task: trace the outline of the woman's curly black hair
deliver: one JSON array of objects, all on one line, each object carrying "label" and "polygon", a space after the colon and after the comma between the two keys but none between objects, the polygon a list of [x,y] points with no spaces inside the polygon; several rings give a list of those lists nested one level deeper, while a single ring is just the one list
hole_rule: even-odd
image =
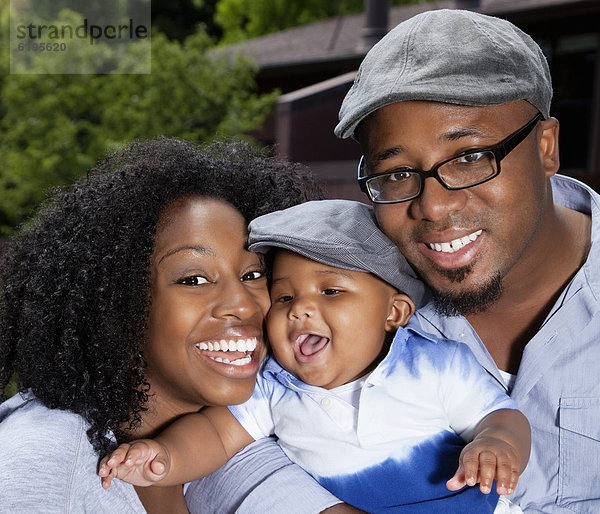
[{"label": "woman's curly black hair", "polygon": [[150,304],[150,283],[149,268],[159,214],[173,201],[184,196],[198,195],[223,199],[238,209],[248,221],[259,215],[323,196],[312,175],[303,167],[260,155],[243,142],[220,142],[202,150],[176,139],[160,138],[152,140],[135,142],[125,149],[106,158],[81,181],[68,189],[56,191],[52,199],[47,201],[32,224],[16,237],[3,260],[0,271],[0,392],[16,371],[19,391],[30,389],[48,408],[65,409],[80,414],[89,422],[88,438],[98,453],[104,453],[109,449],[108,429],[121,436],[119,427],[138,424],[148,398],[149,386],[144,377],[143,349]]}]

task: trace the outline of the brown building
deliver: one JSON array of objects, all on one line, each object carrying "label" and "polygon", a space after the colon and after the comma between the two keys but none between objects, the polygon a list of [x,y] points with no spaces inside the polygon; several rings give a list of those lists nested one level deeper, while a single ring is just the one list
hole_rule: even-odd
[{"label": "brown building", "polygon": [[417,13],[432,9],[449,8],[462,8],[506,18],[534,37],[547,56],[552,74],[555,93],[551,113],[561,121],[561,173],[579,177],[600,191],[600,0],[450,0],[429,2],[389,8],[387,0],[365,0],[365,13],[337,17],[258,38],[228,47],[228,51],[252,56],[261,68],[256,81],[263,92],[277,87],[282,91],[274,117],[265,126],[259,137],[269,143],[276,143],[280,156],[308,164],[326,183],[330,196],[363,199],[355,183],[355,168],[360,153],[355,141],[340,141],[332,134],[340,104],[366,51],[390,28]]}]

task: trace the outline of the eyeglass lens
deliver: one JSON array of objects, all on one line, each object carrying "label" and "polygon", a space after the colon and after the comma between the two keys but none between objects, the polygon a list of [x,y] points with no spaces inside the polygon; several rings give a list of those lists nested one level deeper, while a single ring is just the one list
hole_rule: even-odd
[{"label": "eyeglass lens", "polygon": [[[463,188],[480,183],[495,175],[497,170],[496,158],[493,152],[484,151],[482,152],[474,152],[457,158],[443,164],[436,170],[440,180],[449,188]],[[404,170],[396,172],[369,178],[366,184],[375,201],[392,201],[413,198],[420,193],[424,177],[422,173],[408,170]]]}]

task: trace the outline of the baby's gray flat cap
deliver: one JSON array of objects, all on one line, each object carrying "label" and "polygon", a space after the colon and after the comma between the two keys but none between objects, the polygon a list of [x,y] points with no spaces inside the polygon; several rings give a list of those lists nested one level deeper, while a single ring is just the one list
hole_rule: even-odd
[{"label": "baby's gray flat cap", "polygon": [[525,99],[538,109],[545,118],[549,117],[552,89],[551,78],[547,62],[540,48],[531,37],[506,20],[464,10],[443,9],[424,12],[401,23],[393,29],[370,50],[363,61],[353,84],[342,104],[335,133],[340,138],[353,137],[358,124],[369,114],[388,104],[409,100],[422,100],[462,105],[489,106]]},{"label": "baby's gray flat cap", "polygon": [[397,289],[411,297],[417,306],[422,304],[425,294],[425,287],[398,249],[379,228],[376,222],[372,207],[358,202],[346,200],[322,200],[308,202],[258,217],[249,224],[249,250],[266,254],[271,248],[283,248],[324,264],[345,269],[372,273]]}]

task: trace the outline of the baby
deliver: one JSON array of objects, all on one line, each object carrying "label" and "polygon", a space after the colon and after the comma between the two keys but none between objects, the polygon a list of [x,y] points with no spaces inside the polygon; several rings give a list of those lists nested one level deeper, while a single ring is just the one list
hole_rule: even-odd
[{"label": "baby", "polygon": [[423,301],[426,290],[392,242],[378,228],[370,206],[340,199],[306,203],[258,218],[250,224],[250,250],[266,253],[272,261],[271,306],[266,322],[273,355],[264,361],[253,396],[244,404],[228,408],[211,407],[178,420],[155,439],[125,443],[102,460],[99,470],[105,488],[115,476],[138,486],[180,484],[212,473],[236,452],[258,438],[276,435],[285,453],[343,501],[367,512],[494,512],[500,494],[511,494],[529,458],[530,431],[528,422],[494,378],[487,374],[464,344],[436,338],[407,325],[417,305]]}]

